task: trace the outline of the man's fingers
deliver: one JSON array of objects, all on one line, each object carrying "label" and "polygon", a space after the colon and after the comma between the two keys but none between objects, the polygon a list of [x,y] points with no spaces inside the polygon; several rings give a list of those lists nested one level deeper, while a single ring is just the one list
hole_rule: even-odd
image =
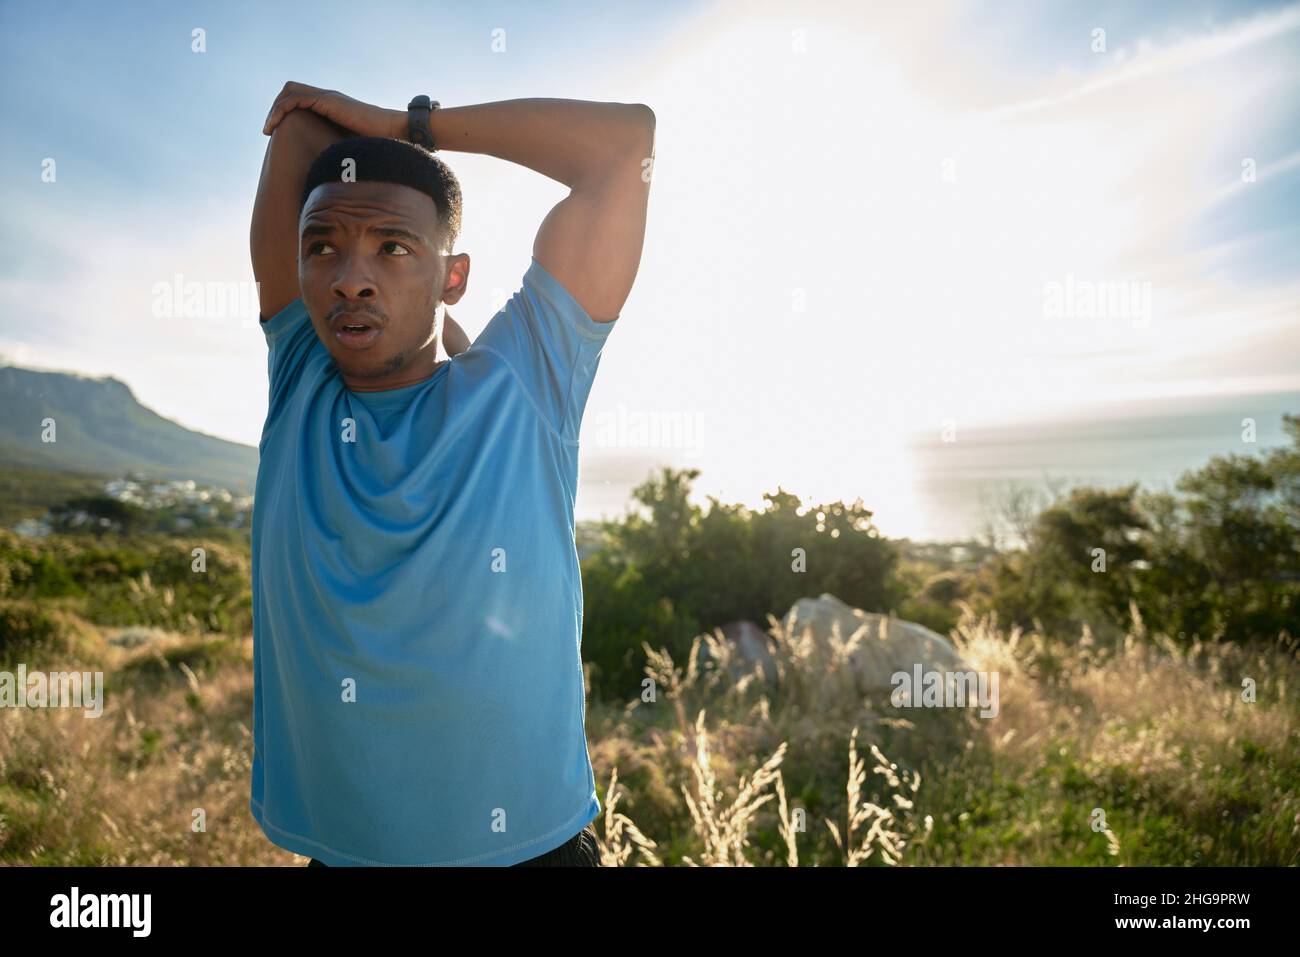
[{"label": "man's fingers", "polygon": [[296,108],[311,109],[324,90],[289,80],[284,86],[274,102],[264,125],[263,133],[269,135],[287,113]]},{"label": "man's fingers", "polygon": [[276,101],[268,115],[264,128],[264,133],[271,133],[283,117],[291,110],[298,106],[298,97],[292,94],[286,97],[283,96]]},{"label": "man's fingers", "polygon": [[274,125],[279,122],[279,115],[287,98],[295,95],[298,84],[291,81],[286,83],[275,99],[264,123],[263,134],[268,134],[274,129]]},{"label": "man's fingers", "polygon": [[276,101],[264,125],[264,134],[270,135],[285,115],[294,109],[312,109],[317,101],[317,97],[299,94],[291,94]]}]

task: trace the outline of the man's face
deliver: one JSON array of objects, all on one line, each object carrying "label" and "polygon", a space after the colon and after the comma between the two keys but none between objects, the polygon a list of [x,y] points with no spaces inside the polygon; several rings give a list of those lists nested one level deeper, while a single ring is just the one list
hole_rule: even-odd
[{"label": "man's face", "polygon": [[337,363],[346,385],[357,392],[393,389],[428,379],[436,367],[438,303],[456,303],[464,293],[469,269],[468,256],[442,253],[435,201],[425,193],[403,185],[377,182],[325,183],[312,191],[300,217],[299,279],[302,296],[316,332]]}]

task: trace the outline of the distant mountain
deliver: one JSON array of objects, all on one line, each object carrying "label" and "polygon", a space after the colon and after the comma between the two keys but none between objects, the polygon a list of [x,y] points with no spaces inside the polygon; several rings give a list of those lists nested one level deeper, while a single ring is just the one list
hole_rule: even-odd
[{"label": "distant mountain", "polygon": [[[142,406],[125,383],[111,376],[99,378],[72,373],[43,371],[0,365],[0,463],[11,466],[116,476],[135,471],[156,479],[192,479],[200,485],[213,485],[248,494],[253,492],[258,462],[257,448],[193,431]],[[56,442],[42,442],[44,418],[54,419]]]}]

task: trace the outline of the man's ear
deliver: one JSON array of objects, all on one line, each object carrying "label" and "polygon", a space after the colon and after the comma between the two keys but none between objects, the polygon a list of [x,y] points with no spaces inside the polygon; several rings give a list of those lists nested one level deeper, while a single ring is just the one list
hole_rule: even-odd
[{"label": "man's ear", "polygon": [[468,254],[461,254],[447,255],[446,260],[447,267],[445,284],[442,294],[442,302],[449,305],[457,303],[466,292],[470,268],[470,259]]}]

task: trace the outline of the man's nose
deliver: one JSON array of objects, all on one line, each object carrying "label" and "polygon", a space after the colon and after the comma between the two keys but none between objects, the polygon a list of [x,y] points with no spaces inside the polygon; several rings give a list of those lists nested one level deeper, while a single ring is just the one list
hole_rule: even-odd
[{"label": "man's nose", "polygon": [[376,297],[377,292],[374,282],[365,272],[357,257],[348,256],[342,264],[339,272],[331,286],[334,297],[341,299],[363,299]]}]

